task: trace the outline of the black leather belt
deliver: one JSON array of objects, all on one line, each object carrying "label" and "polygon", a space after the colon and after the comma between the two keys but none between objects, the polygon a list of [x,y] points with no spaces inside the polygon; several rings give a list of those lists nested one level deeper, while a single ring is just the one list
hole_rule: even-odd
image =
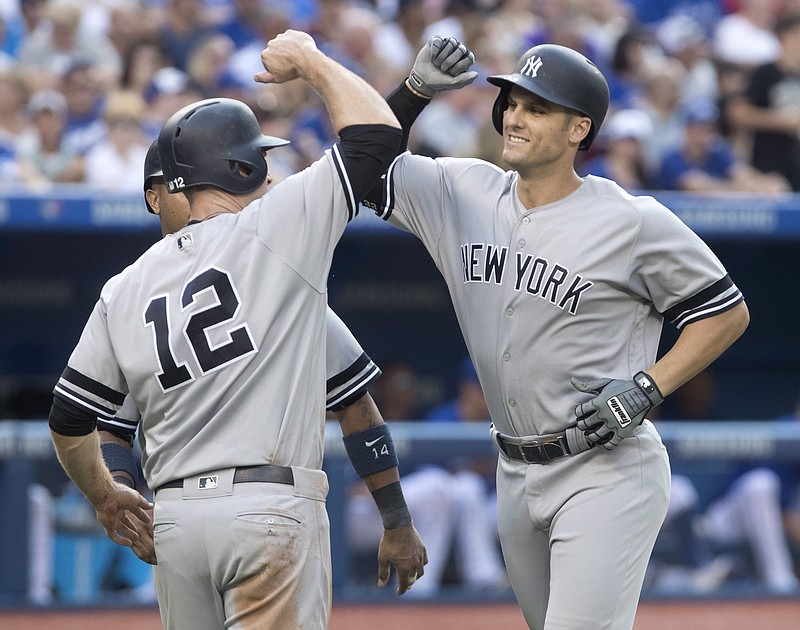
[{"label": "black leather belt", "polygon": [[[263,482],[264,483],[276,483],[290,485],[294,484],[293,470],[289,467],[267,464],[263,465],[244,467],[237,467],[234,473],[233,483]],[[164,484],[158,487],[155,491],[171,488],[183,488],[184,484],[184,479],[178,479]],[[200,476],[199,480],[213,478],[213,473],[205,477]]]},{"label": "black leather belt", "polygon": [[571,455],[565,433],[554,434],[535,438],[526,438],[523,443],[509,442],[502,434],[496,433],[496,439],[498,446],[506,456],[511,459],[531,464],[544,464],[566,456]]}]

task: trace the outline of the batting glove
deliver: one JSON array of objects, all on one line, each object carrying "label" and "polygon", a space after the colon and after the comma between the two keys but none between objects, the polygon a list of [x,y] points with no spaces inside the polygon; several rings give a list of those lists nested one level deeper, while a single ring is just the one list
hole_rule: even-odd
[{"label": "batting glove", "polygon": [[477,78],[478,72],[468,70],[475,62],[475,57],[465,44],[452,37],[445,38],[433,36],[427,42],[423,48],[419,51],[409,77],[409,81],[414,90],[429,98],[433,97],[437,92],[461,88],[473,82]]},{"label": "batting glove", "polygon": [[594,395],[593,399],[575,406],[576,423],[578,428],[583,431],[589,441],[610,451],[618,446],[622,440],[632,435],[634,431],[643,421],[649,411],[663,402],[663,397],[652,378],[644,372],[637,372],[631,381],[612,379],[602,379],[584,382],[571,377],[571,383],[577,390]]}]

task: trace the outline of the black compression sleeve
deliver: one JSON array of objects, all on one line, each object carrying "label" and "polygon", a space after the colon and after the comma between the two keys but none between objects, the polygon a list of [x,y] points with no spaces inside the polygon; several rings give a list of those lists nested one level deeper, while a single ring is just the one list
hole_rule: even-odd
[{"label": "black compression sleeve", "polygon": [[57,396],[54,398],[49,417],[49,427],[56,433],[68,436],[78,436],[87,435],[95,429],[96,423],[96,416],[73,404]]},{"label": "black compression sleeve", "polygon": [[341,139],[339,146],[345,165],[355,200],[360,200],[375,185],[377,178],[385,172],[398,153],[398,149],[401,133],[399,129],[387,125],[373,124],[351,125],[340,130],[339,134]]},{"label": "black compression sleeve", "polygon": [[410,130],[417,117],[432,100],[417,95],[408,87],[404,81],[385,99],[401,125],[403,136],[399,153],[404,152],[407,148]]},{"label": "black compression sleeve", "polygon": [[[385,99],[401,125],[402,131],[402,139],[398,155],[404,152],[407,148],[410,130],[419,115],[430,102],[430,99],[419,96],[413,92],[404,81]],[[384,187],[378,182],[363,198],[364,205],[374,209],[381,206]],[[355,198],[362,199],[360,196]]]}]

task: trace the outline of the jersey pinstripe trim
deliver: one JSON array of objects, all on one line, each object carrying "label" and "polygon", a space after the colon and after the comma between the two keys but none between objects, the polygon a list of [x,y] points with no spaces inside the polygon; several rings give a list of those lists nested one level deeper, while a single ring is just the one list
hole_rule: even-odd
[{"label": "jersey pinstripe trim", "polygon": [[97,423],[98,430],[104,430],[118,435],[123,434],[131,438],[135,435],[137,428],[139,424],[139,420],[129,420],[116,416],[112,419],[98,418]]},{"label": "jersey pinstripe trim", "polygon": [[355,217],[358,211],[358,207],[342,154],[338,142],[332,146],[332,156],[333,162],[339,176],[345,195],[348,212],[348,222],[352,221]]},{"label": "jersey pinstripe trim", "polygon": [[383,182],[383,186],[382,205],[375,209],[376,216],[384,220],[389,220],[393,210],[395,201],[394,184],[394,177],[395,167],[397,162],[401,156],[397,156],[388,169]]},{"label": "jersey pinstripe trim", "polygon": [[730,277],[726,276],[694,296],[667,310],[664,314],[665,319],[680,329],[686,325],[724,312],[732,308],[744,300],[743,296]]},{"label": "jersey pinstripe trim", "polygon": [[368,389],[368,386],[380,376],[381,371],[365,352],[347,368],[338,374],[328,379],[326,383],[326,410],[331,411],[338,411],[348,406],[364,395]]},{"label": "jersey pinstripe trim", "polygon": [[54,389],[54,394],[82,408],[99,417],[107,419],[113,418],[117,410],[123,403],[125,395],[102,384],[67,366],[63,372]]}]

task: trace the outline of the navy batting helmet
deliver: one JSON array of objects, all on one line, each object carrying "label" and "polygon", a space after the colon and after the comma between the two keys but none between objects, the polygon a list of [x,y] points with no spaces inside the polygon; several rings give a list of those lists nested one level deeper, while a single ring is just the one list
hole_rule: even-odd
[{"label": "navy batting helmet", "polygon": [[214,186],[232,194],[247,194],[257,189],[267,178],[267,165],[262,151],[289,144],[289,140],[263,135],[256,116],[246,104],[235,99],[217,98],[200,101],[185,107],[173,114],[163,126],[158,139],[158,149],[165,180],[171,193],[202,185]]},{"label": "navy batting helmet", "polygon": [[590,130],[579,146],[579,150],[589,150],[606,115],[609,104],[609,89],[605,78],[594,63],[578,52],[570,48],[553,44],[542,44],[531,48],[520,58],[511,74],[489,76],[487,80],[501,89],[492,109],[492,119],[495,129],[502,134],[503,130],[503,114],[508,106],[508,95],[513,86],[517,86],[546,100],[581,113],[591,119],[592,123]]},{"label": "navy batting helmet", "polygon": [[[152,179],[156,177],[163,178],[163,174],[158,151],[158,143],[156,139],[150,146],[145,157],[144,168],[144,175],[143,190],[145,192],[152,187]],[[147,208],[150,213],[154,213],[153,209],[147,199],[145,194],[145,201]]]}]

